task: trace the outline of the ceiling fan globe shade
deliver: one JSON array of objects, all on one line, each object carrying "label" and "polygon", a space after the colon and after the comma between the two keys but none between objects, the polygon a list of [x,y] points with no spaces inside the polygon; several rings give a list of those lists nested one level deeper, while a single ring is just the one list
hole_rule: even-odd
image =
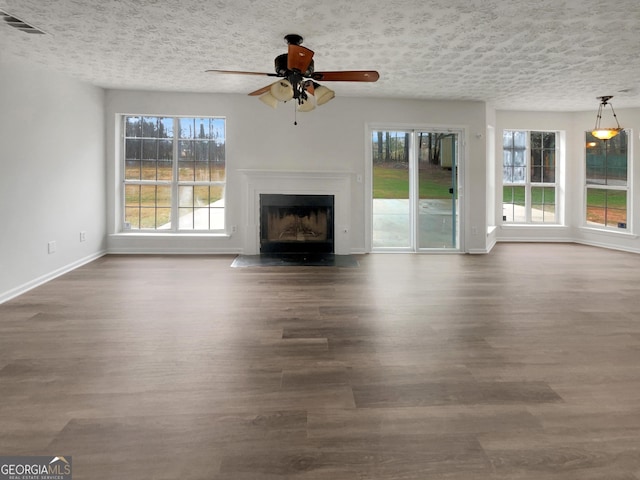
[{"label": "ceiling fan globe shade", "polygon": [[326,103],[335,97],[335,92],[325,86],[319,86],[315,88],[314,94],[316,99],[317,105],[322,105]]},{"label": "ceiling fan globe shade", "polygon": [[293,98],[294,92],[293,88],[291,84],[288,80],[284,79],[276,82],[271,86],[270,93],[274,97],[279,101],[285,102],[290,100]]},{"label": "ceiling fan globe shade", "polygon": [[316,104],[314,96],[307,94],[307,99],[303,100],[297,107],[298,112],[309,112],[315,109],[316,108]]},{"label": "ceiling fan globe shade", "polygon": [[275,97],[269,92],[267,92],[259,97],[260,102],[261,101],[267,105],[275,109],[277,108],[278,104],[278,99]]}]

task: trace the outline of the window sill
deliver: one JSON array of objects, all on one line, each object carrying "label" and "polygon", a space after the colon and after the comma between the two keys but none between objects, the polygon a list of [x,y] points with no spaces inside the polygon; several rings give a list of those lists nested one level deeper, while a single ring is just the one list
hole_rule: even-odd
[{"label": "window sill", "polygon": [[601,235],[612,236],[624,237],[632,239],[637,239],[638,235],[625,231],[620,231],[609,229],[581,226],[583,227],[579,227],[579,230],[588,233],[592,233]]},{"label": "window sill", "polygon": [[209,233],[207,232],[133,232],[121,232],[109,234],[109,237],[117,237],[124,238],[128,237],[147,238],[169,238],[171,237],[176,238],[181,237],[196,238],[200,237],[217,238],[231,238],[233,234],[224,232]]},{"label": "window sill", "polygon": [[569,228],[565,225],[559,224],[531,223],[510,223],[508,224],[504,224],[500,225],[500,229],[504,229],[507,230],[512,229],[527,228],[533,228],[556,229],[564,229]]}]

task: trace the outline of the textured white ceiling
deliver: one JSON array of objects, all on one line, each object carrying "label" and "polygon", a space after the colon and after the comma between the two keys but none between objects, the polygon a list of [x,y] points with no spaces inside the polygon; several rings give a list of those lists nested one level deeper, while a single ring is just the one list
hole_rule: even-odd
[{"label": "textured white ceiling", "polygon": [[103,87],[191,92],[224,92],[247,93],[272,82],[271,78],[204,73],[209,68],[273,72],[273,57],[286,52],[283,35],[296,32],[304,37],[304,46],[315,51],[315,70],[378,69],[382,78],[375,84],[329,83],[338,96],[367,96],[401,98],[477,100],[491,102],[499,109],[515,109],[568,111],[597,109],[596,95],[614,95],[614,107],[640,107],[640,0],[561,0],[237,0],[0,0],[0,8],[45,31],[48,35],[29,35],[0,23],[0,55],[20,57]]}]

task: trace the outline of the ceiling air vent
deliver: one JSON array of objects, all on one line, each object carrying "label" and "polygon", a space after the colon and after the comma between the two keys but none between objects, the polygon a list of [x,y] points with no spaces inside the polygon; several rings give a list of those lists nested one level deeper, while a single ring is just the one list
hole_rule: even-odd
[{"label": "ceiling air vent", "polygon": [[25,22],[14,16],[4,11],[0,10],[0,16],[4,22],[10,26],[15,28],[23,32],[31,34],[43,34],[46,33]]}]

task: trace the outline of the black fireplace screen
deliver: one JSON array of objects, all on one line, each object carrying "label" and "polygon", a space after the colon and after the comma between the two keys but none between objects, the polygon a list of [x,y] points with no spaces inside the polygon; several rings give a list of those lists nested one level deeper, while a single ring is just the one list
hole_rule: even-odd
[{"label": "black fireplace screen", "polygon": [[260,194],[260,253],[334,253],[334,195],[296,195],[274,194]]}]

